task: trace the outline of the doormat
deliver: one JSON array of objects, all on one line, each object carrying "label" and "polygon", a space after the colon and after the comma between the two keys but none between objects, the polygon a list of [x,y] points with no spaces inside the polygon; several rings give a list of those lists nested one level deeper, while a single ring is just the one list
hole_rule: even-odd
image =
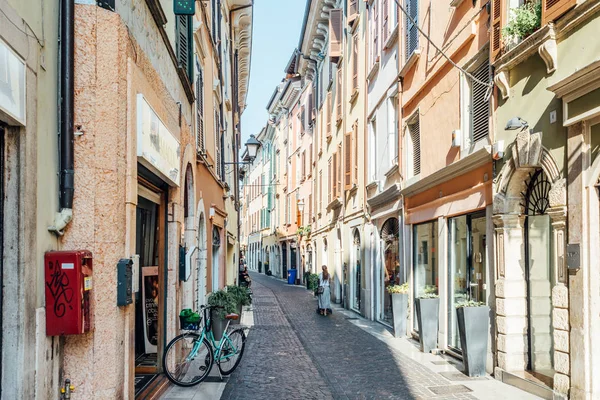
[{"label": "doormat", "polygon": [[157,355],[158,354],[155,353],[151,354],[143,354],[136,358],[135,365],[137,367],[155,367],[158,365],[157,362]]},{"label": "doormat", "polygon": [[135,377],[135,396],[137,396],[147,387],[148,387],[157,376],[157,374],[136,374]]}]

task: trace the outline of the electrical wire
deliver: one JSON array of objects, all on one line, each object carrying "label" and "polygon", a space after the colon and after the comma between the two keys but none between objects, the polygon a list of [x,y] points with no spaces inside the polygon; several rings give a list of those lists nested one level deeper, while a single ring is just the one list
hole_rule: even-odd
[{"label": "electrical wire", "polygon": [[[21,18],[22,21],[26,26],[33,34],[33,35],[29,34],[28,32],[24,30],[20,27],[13,21],[8,16],[5,11],[0,8],[0,11],[13,26],[22,33],[31,38],[36,40],[40,46],[41,47],[45,47],[41,40],[35,35],[35,32],[23,18]],[[42,23],[42,29],[43,27],[43,21]]]},{"label": "electrical wire", "polygon": [[487,82],[482,81],[476,78],[471,74],[455,63],[442,49],[438,47],[426,33],[420,28],[418,24],[409,14],[404,7],[400,4],[399,0],[393,0],[396,4],[401,10],[407,18],[427,40],[434,48],[456,68],[462,72],[466,76],[473,81],[490,88],[494,87],[493,81]]}]

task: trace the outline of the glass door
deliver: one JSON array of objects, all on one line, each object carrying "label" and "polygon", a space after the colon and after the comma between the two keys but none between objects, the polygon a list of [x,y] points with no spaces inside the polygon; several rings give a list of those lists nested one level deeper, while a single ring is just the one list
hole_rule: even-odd
[{"label": "glass door", "polygon": [[449,307],[448,311],[449,329],[449,346],[459,352],[461,351],[460,339],[457,322],[456,306],[463,302],[471,300],[479,302],[486,303],[486,221],[485,212],[465,215],[449,219],[449,277],[448,281]]}]

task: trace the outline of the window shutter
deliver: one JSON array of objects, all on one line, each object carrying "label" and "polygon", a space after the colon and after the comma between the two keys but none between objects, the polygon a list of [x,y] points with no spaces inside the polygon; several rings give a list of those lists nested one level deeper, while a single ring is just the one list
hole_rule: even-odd
[{"label": "window shutter", "polygon": [[373,25],[372,30],[373,40],[371,52],[371,66],[375,64],[377,60],[378,52],[378,48],[379,40],[378,42],[379,34],[379,28],[378,21],[379,23],[377,3],[375,4],[373,10]]},{"label": "window shutter", "polygon": [[337,120],[341,120],[342,118],[342,68],[337,69],[337,84],[336,95],[337,115]]},{"label": "window shutter", "polygon": [[203,72],[204,71],[200,70],[199,71],[196,83],[196,93],[197,129],[197,149],[199,153],[206,154],[205,144],[204,121],[204,93]]},{"label": "window shutter", "polygon": [[352,144],[354,156],[353,162],[354,172],[354,183],[358,185],[358,159],[359,161],[358,154],[358,122],[355,122],[353,126],[353,135]]},{"label": "window shutter", "polygon": [[353,78],[353,89],[356,90],[358,89],[358,61],[359,63],[358,56],[358,34],[355,34],[353,38],[353,62],[352,66]]},{"label": "window shutter", "polygon": [[[313,170],[312,169],[313,165],[313,145],[312,142],[309,146],[309,160],[310,160],[308,168],[309,168],[309,171]],[[309,173],[309,175],[310,175],[310,171]]]},{"label": "window shutter", "polygon": [[176,43],[176,50],[178,63],[179,67],[185,70],[192,83],[193,81],[193,64],[191,61],[191,56],[192,52],[191,48],[192,44],[191,37],[191,17],[188,15],[178,15],[176,21],[176,32],[177,36]]},{"label": "window shutter", "polygon": [[358,13],[358,0],[348,0],[348,18],[350,19],[355,19]]},{"label": "window shutter", "polygon": [[323,182],[322,171],[319,171],[319,180],[318,197],[319,195],[318,202],[318,210],[320,213],[322,209],[323,195]]},{"label": "window shutter", "polygon": [[336,195],[337,197],[341,197],[342,189],[342,179],[343,181],[342,172],[342,144],[341,142],[338,146],[337,155],[337,163],[336,165],[337,169],[336,174],[337,180],[336,189]]},{"label": "window shutter", "polygon": [[389,9],[388,2],[387,0],[383,0],[382,3],[382,46],[384,46],[387,40],[388,36],[388,30],[389,26],[388,22],[389,16]]},{"label": "window shutter", "polygon": [[308,213],[308,217],[307,224],[310,224],[312,221],[313,199],[312,201],[313,197],[312,193],[310,194],[309,195],[308,206],[309,208]]},{"label": "window shutter", "polygon": [[337,151],[333,153],[333,173],[332,177],[333,183],[333,187],[332,191],[334,197],[337,197],[338,189],[338,164],[339,160],[338,157],[338,153]]},{"label": "window shutter", "polygon": [[314,115],[314,106],[313,95],[312,90],[309,94],[308,99],[308,125],[311,126],[313,125]]},{"label": "window shutter", "polygon": [[329,181],[328,188],[328,203],[330,203],[332,199],[332,195],[334,186],[333,176],[332,161],[332,157],[330,157],[328,163],[328,183]]},{"label": "window shutter", "polygon": [[334,63],[338,62],[341,56],[342,44],[342,24],[343,18],[342,9],[333,9],[330,11],[329,22],[329,52],[330,62]]},{"label": "window shutter", "polygon": [[420,134],[420,122],[418,116],[414,123],[408,125],[412,144],[413,156],[413,176],[420,174],[421,170],[421,157]]},{"label": "window shutter", "polygon": [[[485,98],[488,87],[477,82],[473,81],[471,84],[472,120],[471,126],[472,130],[472,139],[473,143],[485,138],[488,136],[489,126],[490,102]],[[482,65],[477,68],[473,73],[474,77],[481,81],[486,82],[490,82],[490,70],[489,61],[485,61]]]},{"label": "window shutter", "polygon": [[559,18],[569,10],[576,5],[577,1],[575,0],[542,0],[542,26]]},{"label": "window shutter", "polygon": [[303,135],[305,133],[305,129],[306,123],[305,125],[306,119],[306,117],[305,106],[302,106],[301,109],[300,117],[301,121],[301,130]]},{"label": "window shutter", "polygon": [[326,131],[327,139],[328,141],[331,137],[332,133],[332,113],[331,98],[332,94],[333,93],[329,92],[327,94],[325,112],[326,110],[326,122],[327,120]]},{"label": "window shutter", "polygon": [[502,50],[502,29],[505,24],[505,4],[506,4],[504,0],[491,0],[492,7],[491,8],[491,21],[492,19],[491,35],[490,52],[491,50],[490,58],[493,62],[498,56]]},{"label": "window shutter", "polygon": [[345,133],[344,142],[344,155],[345,153],[344,162],[344,190],[350,190],[352,186],[352,149],[352,132]]},{"label": "window shutter", "polygon": [[[409,15],[416,24],[412,23],[408,17],[406,19],[406,61],[418,47],[418,35],[419,33],[416,25],[418,22],[418,0],[407,0],[406,2],[408,10]],[[496,1],[501,1],[499,0],[493,0]]]}]

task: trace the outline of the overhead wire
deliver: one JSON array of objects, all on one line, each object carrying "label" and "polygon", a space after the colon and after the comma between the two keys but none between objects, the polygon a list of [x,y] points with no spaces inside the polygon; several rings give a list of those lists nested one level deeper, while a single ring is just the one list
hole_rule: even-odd
[{"label": "overhead wire", "polygon": [[[482,81],[477,78],[454,62],[442,49],[436,45],[430,37],[420,28],[417,22],[412,18],[404,7],[400,4],[399,0],[393,0],[396,4],[401,10],[407,18],[417,29],[436,50],[445,58],[456,68],[462,72],[466,76],[473,81],[490,88],[494,87],[493,81],[487,82]],[[491,92],[491,89],[487,90]]]}]

